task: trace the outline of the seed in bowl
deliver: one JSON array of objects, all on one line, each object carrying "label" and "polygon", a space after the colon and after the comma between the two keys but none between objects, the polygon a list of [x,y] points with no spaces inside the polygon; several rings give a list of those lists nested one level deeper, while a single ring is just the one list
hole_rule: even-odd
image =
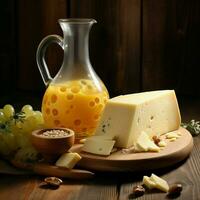
[{"label": "seed in bowl", "polygon": [[64,137],[69,135],[69,132],[62,130],[56,129],[52,129],[54,130],[48,130],[42,133],[40,136],[48,137],[55,138],[56,136],[56,138],[60,137]]}]

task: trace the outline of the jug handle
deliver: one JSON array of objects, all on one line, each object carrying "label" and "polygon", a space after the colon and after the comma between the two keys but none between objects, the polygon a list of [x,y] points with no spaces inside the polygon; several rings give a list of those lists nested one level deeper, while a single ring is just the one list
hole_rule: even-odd
[{"label": "jug handle", "polygon": [[49,85],[52,80],[52,78],[49,72],[49,70],[45,60],[45,55],[47,47],[51,44],[54,43],[58,44],[62,49],[64,49],[63,44],[63,38],[61,36],[57,35],[50,35],[43,38],[43,39],[40,43],[37,49],[36,56],[36,61],[41,75],[44,83],[47,87]]}]

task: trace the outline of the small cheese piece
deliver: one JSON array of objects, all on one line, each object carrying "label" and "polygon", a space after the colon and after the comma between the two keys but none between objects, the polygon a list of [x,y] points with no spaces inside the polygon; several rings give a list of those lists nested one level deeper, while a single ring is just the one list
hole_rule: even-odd
[{"label": "small cheese piece", "polygon": [[180,136],[182,135],[181,132],[177,131],[177,135]]},{"label": "small cheese piece", "polygon": [[150,178],[155,184],[155,188],[156,188],[162,191],[167,192],[168,192],[169,188],[169,186],[167,182],[163,179],[152,173],[151,177]]},{"label": "small cheese piece", "polygon": [[177,138],[173,138],[169,139],[170,142],[172,142],[176,141]]},{"label": "small cheese piece", "polygon": [[166,134],[166,138],[168,139],[177,138],[181,137],[175,132],[170,132]]},{"label": "small cheese piece", "polygon": [[136,148],[142,151],[155,151],[157,152],[161,149],[156,145],[155,144],[143,130],[142,132],[138,138],[136,144]]},{"label": "small cheese piece", "polygon": [[106,155],[110,155],[111,152],[115,143],[115,141],[113,140],[105,140],[93,139],[89,139],[87,140],[86,140],[82,148],[83,151],[88,152],[94,154],[108,156]]},{"label": "small cheese piece", "polygon": [[98,135],[106,134],[107,135],[116,136],[116,142],[115,147],[128,148],[132,146],[136,143],[137,139],[144,130],[151,138],[154,135],[159,135],[176,130],[180,127],[181,118],[180,117],[180,113],[175,93],[173,90],[163,90],[159,91],[155,91],[139,93],[119,96],[108,100],[97,128],[95,134]]},{"label": "small cheese piece", "polygon": [[165,147],[167,144],[165,141],[161,140],[158,144],[159,147]]},{"label": "small cheese piece", "polygon": [[167,182],[163,179],[152,173],[151,177],[145,176],[143,176],[143,184],[149,188],[150,189],[156,188],[162,191],[167,192],[168,192],[169,188],[169,186]]},{"label": "small cheese piece", "polygon": [[72,169],[75,165],[81,158],[81,157],[78,153],[74,153],[70,152],[69,153],[65,153],[61,155],[61,156],[57,161],[55,165],[60,167],[64,167],[70,169]]},{"label": "small cheese piece", "polygon": [[150,179],[151,178],[147,176],[143,176],[143,183],[147,188],[151,189],[155,188],[156,184]]}]

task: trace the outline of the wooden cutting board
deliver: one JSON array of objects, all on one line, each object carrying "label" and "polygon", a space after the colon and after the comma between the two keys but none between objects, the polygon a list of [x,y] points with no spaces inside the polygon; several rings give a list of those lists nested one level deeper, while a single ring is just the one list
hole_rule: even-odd
[{"label": "wooden cutting board", "polygon": [[[181,161],[187,157],[188,157],[193,147],[193,139],[190,133],[184,128],[181,128],[175,132],[180,132],[181,136],[173,142],[170,142],[169,139],[165,139],[167,145],[164,149],[159,152],[151,152],[133,153],[129,153],[125,154],[120,150],[111,154],[110,156],[100,156],[87,153],[81,151],[82,145],[76,145],[69,149],[73,152],[78,152],[82,157],[81,161],[79,161],[78,165],[83,168],[90,170],[101,171],[141,171],[145,170],[156,169],[165,167],[170,166]],[[165,134],[161,137],[165,138]]]}]

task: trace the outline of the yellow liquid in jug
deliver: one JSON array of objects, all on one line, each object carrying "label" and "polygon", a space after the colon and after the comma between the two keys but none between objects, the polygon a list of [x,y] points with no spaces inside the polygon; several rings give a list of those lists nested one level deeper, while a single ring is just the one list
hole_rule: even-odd
[{"label": "yellow liquid in jug", "polygon": [[42,106],[42,111],[44,119],[46,126],[50,128],[57,127],[64,127],[69,128],[75,131],[75,136],[77,140],[93,135],[93,134],[98,123],[102,112],[107,101],[109,97],[106,89],[100,93],[94,85],[92,81],[83,79],[79,80],[70,81],[60,84],[51,84],[47,89],[43,99]]}]

